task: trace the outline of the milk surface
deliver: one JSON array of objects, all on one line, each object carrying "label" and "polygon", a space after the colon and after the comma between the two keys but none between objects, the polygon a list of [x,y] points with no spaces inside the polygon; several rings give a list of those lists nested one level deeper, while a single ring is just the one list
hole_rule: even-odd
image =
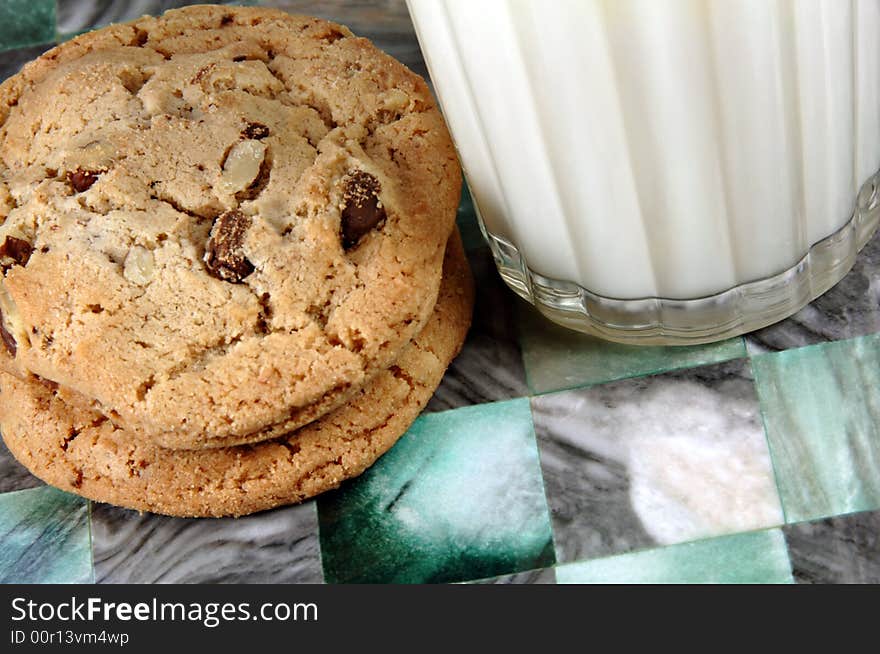
[{"label": "milk surface", "polygon": [[514,243],[532,270],[549,278],[576,282],[590,291],[609,298],[698,298],[777,274],[794,266],[814,243],[832,234],[851,218],[858,189],[880,166],[880,0],[407,0],[435,86],[461,156],[467,178],[487,230]]}]

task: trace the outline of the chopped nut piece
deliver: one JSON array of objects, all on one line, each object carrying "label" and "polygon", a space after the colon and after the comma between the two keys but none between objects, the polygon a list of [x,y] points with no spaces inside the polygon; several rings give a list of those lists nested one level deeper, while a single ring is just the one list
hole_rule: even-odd
[{"label": "chopped nut piece", "polygon": [[384,99],[384,105],[386,109],[401,111],[409,105],[410,99],[406,93],[399,89],[394,88],[394,89],[389,90]]},{"label": "chopped nut piece", "polygon": [[140,246],[134,246],[130,250],[124,262],[123,274],[126,279],[135,284],[142,286],[148,284],[153,276],[154,266],[154,258],[153,253],[149,250]]},{"label": "chopped nut piece", "polygon": [[222,180],[228,191],[236,193],[249,187],[258,177],[266,153],[266,145],[257,140],[249,139],[237,143],[230,151],[223,165]]}]

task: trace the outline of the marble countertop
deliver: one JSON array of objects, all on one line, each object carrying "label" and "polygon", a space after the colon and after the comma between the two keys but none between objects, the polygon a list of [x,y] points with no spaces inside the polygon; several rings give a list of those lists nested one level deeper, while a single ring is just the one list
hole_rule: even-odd
[{"label": "marble countertop", "polygon": [[[472,204],[465,194],[458,214],[478,288],[473,329],[428,408],[394,449],[361,477],[305,504],[238,519],[190,520],[142,514],[95,503],[49,488],[30,475],[0,446],[0,582],[299,582],[303,583],[414,582],[574,583],[625,582],[880,583],[880,234],[874,237],[842,283],[785,322],[742,338],[689,348],[638,348],[605,343],[552,326],[502,284],[476,226]],[[105,23],[188,3],[147,0],[9,0],[0,5],[0,78],[58,41]],[[427,74],[403,0],[288,1],[262,3],[342,21],[423,75]]]}]

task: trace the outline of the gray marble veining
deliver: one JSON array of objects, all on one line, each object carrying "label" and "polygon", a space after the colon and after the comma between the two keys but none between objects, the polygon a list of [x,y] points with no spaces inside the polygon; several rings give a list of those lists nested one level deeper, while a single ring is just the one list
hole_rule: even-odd
[{"label": "gray marble veining", "polygon": [[54,43],[47,43],[38,45],[10,50],[0,53],[0,81],[4,80],[18,72],[24,64],[34,59],[55,45]]},{"label": "gray marble veining", "polygon": [[837,285],[789,318],[776,324],[748,335],[746,341],[750,352],[755,353],[789,349],[829,341],[836,341],[880,332],[880,230],[860,253],[852,269]]},{"label": "gray marble veining", "polygon": [[532,398],[532,404],[558,560],[572,561],[717,535],[781,524],[782,516],[748,360],[735,361]]},{"label": "gray marble veining", "polygon": [[474,583],[485,585],[521,585],[544,584],[556,584],[556,575],[555,570],[553,567],[526,571],[485,579],[474,581]]},{"label": "gray marble veining", "polygon": [[96,580],[100,583],[318,583],[322,581],[317,531],[317,518],[314,501],[240,518],[212,519],[184,519],[139,513],[102,504],[92,504],[92,534]]},{"label": "gray marble veining", "polygon": [[430,413],[469,405],[528,396],[528,391],[520,349],[516,336],[509,290],[498,277],[488,248],[482,248],[467,253],[476,284],[476,296],[472,326],[460,354],[452,363],[427,408]]},{"label": "gray marble veining", "polygon": [[[135,19],[145,14],[156,15],[172,8],[195,4],[204,4],[191,0],[56,0],[56,17],[57,31],[63,35],[75,34],[87,30],[106,25]],[[224,4],[242,4],[234,2],[227,2]],[[222,4],[224,0],[213,0]]]},{"label": "gray marble veining", "polygon": [[[357,34],[371,39],[378,47],[399,60],[422,76],[427,78],[427,72],[409,15],[403,0],[379,0],[356,2],[348,0],[257,0],[249,2],[228,1],[224,4],[256,4],[284,9],[289,12],[316,16],[344,23]],[[193,0],[57,0],[57,28],[59,33],[65,35],[74,34],[111,23],[132,20],[144,14],[156,15],[172,8],[201,3]]]},{"label": "gray marble veining", "polygon": [[783,528],[795,580],[799,583],[827,583],[834,584],[855,583],[880,584],[880,510],[834,517],[813,522],[789,525]]},{"label": "gray marble veining", "polygon": [[557,560],[561,562],[572,561],[653,546],[657,542],[643,527],[629,500],[631,483],[625,462],[626,452],[614,442],[595,443],[580,427],[582,403],[573,397],[584,392],[570,391],[562,393],[533,398],[532,405],[545,486],[552,519]]},{"label": "gray marble veining", "polygon": [[168,8],[190,3],[170,2],[159,0],[56,0],[56,19],[57,31],[62,35],[74,34],[101,26],[133,19],[148,13],[161,12]]},{"label": "gray marble veining", "polygon": [[87,500],[49,487],[41,487],[15,492],[0,494],[0,584],[21,583],[89,583],[93,581],[89,541],[89,508]]},{"label": "gray marble veining", "polygon": [[4,442],[0,439],[0,493],[3,493],[37,487],[44,485],[42,481],[33,475],[16,460],[6,446]]}]

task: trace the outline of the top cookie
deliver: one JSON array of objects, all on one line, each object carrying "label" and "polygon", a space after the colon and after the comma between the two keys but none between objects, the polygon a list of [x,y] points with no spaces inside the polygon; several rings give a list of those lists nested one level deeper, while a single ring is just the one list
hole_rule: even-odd
[{"label": "top cookie", "polygon": [[51,50],[0,86],[0,231],[2,338],[18,372],[37,374],[94,400],[102,412],[169,446],[198,447],[244,442],[269,425],[314,419],[313,405],[327,411],[393,360],[429,317],[437,296],[445,243],[453,225],[461,184],[455,152],[441,116],[423,80],[343,26],[269,9],[197,6],[91,32]]}]

